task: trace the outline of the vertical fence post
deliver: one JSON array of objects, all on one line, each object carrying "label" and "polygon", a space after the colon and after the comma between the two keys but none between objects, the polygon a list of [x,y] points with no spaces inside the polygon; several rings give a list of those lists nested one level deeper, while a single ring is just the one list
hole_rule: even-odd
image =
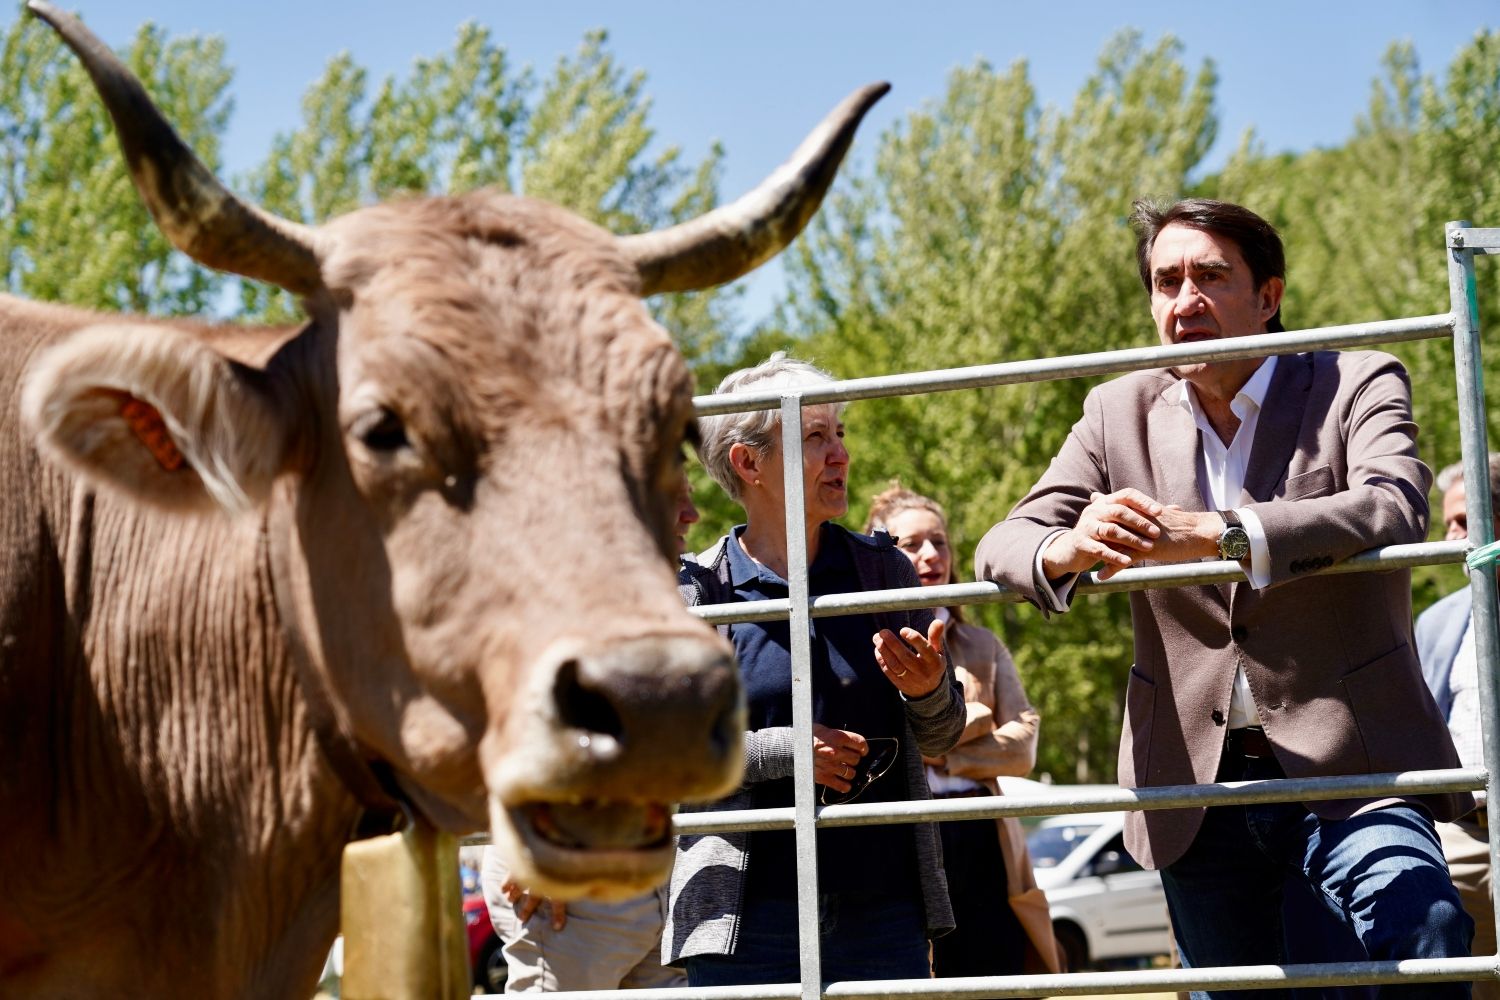
[{"label": "vertical fence post", "polygon": [[[1451,312],[1453,316],[1453,342],[1459,409],[1462,461],[1466,491],[1466,507],[1469,542],[1477,547],[1494,541],[1493,504],[1489,483],[1486,411],[1473,250],[1464,246],[1464,231],[1471,226],[1467,221],[1452,221],[1446,227]],[[1497,669],[1500,635],[1497,631],[1496,576],[1493,564],[1468,573],[1473,597],[1473,624],[1478,671],[1484,760],[1488,772],[1486,800],[1497,802],[1497,777],[1500,773],[1500,681]],[[1489,835],[1491,871],[1500,870],[1500,844],[1492,830]],[[1500,906],[1495,913],[1500,926]]]},{"label": "vertical fence post", "polygon": [[800,392],[786,392],[781,399],[781,435],[785,490],[785,517],[790,613],[794,755],[794,797],[799,946],[801,965],[801,1000],[818,1000],[821,992],[821,976],[816,829],[816,790],[813,778],[812,740],[813,712],[810,636],[811,623],[808,578],[804,472],[802,457],[802,405]]},{"label": "vertical fence post", "polygon": [[419,820],[410,822],[404,831],[351,843],[345,847],[341,873],[341,926],[344,939],[344,969],[340,995],[347,1000],[454,1000],[470,995],[456,838]]}]

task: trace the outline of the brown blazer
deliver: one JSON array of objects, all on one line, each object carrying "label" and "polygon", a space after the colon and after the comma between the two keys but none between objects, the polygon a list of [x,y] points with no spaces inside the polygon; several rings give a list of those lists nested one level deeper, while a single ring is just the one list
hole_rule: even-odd
[{"label": "brown blazer", "polygon": [[[1125,788],[1213,782],[1223,746],[1236,665],[1243,664],[1254,701],[1279,763],[1289,777],[1389,772],[1459,766],[1447,729],[1422,679],[1413,646],[1409,571],[1311,576],[1313,572],[1371,547],[1425,540],[1430,473],[1418,459],[1408,377],[1394,357],[1378,352],[1317,352],[1280,358],[1260,416],[1240,504],[1256,512],[1265,530],[1271,561],[1271,586],[1258,592],[1246,582],[1131,592],[1135,661],[1129,675],[1118,778]],[[1039,546],[1054,529],[1074,525],[1091,492],[1134,487],[1165,503],[1203,511],[1197,426],[1176,400],[1181,380],[1166,370],[1130,374],[1094,388],[1061,451],[1033,490],[981,542],[976,555],[977,575],[1015,590],[1040,607],[1033,566]],[[1195,837],[1204,810],[1131,812],[1126,827],[1126,847],[1146,867],[1164,867],[1180,857]],[[1413,796],[1441,820],[1451,820],[1473,808],[1469,794]],[[1345,818],[1372,801],[1348,799],[1306,803],[1321,818]]]},{"label": "brown blazer", "polygon": [[[982,782],[994,796],[1001,794],[997,776],[1025,776],[1034,768],[1040,717],[1027,698],[1011,654],[995,635],[982,627],[954,622],[946,633],[945,642],[964,693],[968,718],[960,742],[946,754],[944,772]],[[1014,817],[1003,817],[996,820],[1007,877],[1009,904],[1028,936],[1025,972],[1030,973],[1061,972],[1046,896],[1036,883],[1022,824]]]}]

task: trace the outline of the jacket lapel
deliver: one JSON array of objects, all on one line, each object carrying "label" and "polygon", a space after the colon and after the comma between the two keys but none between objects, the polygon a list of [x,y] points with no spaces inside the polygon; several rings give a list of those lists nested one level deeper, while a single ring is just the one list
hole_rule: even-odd
[{"label": "jacket lapel", "polygon": [[[1175,504],[1188,511],[1204,511],[1206,507],[1200,483],[1201,450],[1198,427],[1191,414],[1180,402],[1182,382],[1176,379],[1156,400],[1156,404],[1148,415],[1148,444],[1157,490],[1153,498],[1164,504]],[[1231,596],[1227,585],[1212,585],[1205,588],[1227,606]]]},{"label": "jacket lapel", "polygon": [[1278,361],[1260,413],[1246,471],[1243,502],[1267,502],[1286,473],[1295,452],[1312,381],[1312,357],[1308,354],[1282,356]]},{"label": "jacket lapel", "polygon": [[[1312,383],[1312,356],[1308,354],[1280,356],[1262,406],[1247,466],[1241,504],[1271,501],[1276,486],[1283,480],[1295,453]],[[1232,584],[1231,604],[1254,591],[1248,582]]]},{"label": "jacket lapel", "polygon": [[1199,432],[1191,414],[1178,402],[1182,381],[1176,380],[1158,397],[1148,415],[1148,446],[1156,487],[1155,499],[1164,504],[1175,504],[1187,510],[1202,511],[1205,507],[1198,476],[1199,456]]}]

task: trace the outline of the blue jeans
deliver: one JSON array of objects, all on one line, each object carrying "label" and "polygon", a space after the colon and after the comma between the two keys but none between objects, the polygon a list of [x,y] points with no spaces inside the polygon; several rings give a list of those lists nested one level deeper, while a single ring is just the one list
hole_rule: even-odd
[{"label": "blue jeans", "polygon": [[[872,893],[820,894],[819,913],[822,981],[928,978],[929,969],[923,907],[919,899]],[[732,955],[698,955],[685,959],[689,986],[754,985],[800,982],[797,906],[795,900],[753,898],[746,901]]]},{"label": "blue jeans", "polygon": [[[1191,967],[1285,964],[1287,954],[1283,920],[1283,885],[1290,879],[1302,880],[1308,890],[1297,895],[1325,911],[1295,924],[1347,935],[1344,943],[1331,936],[1326,941],[1333,954],[1351,945],[1373,960],[1467,956],[1474,929],[1452,885],[1430,814],[1420,807],[1403,802],[1339,821],[1321,820],[1297,803],[1211,807],[1188,853],[1161,872],[1183,965]],[[1380,986],[1378,996],[1385,998],[1454,998],[1470,996],[1468,983],[1424,983]],[[1274,760],[1232,756],[1227,750],[1218,781],[1282,777]],[[1284,1000],[1293,994],[1283,990],[1248,990],[1222,994],[1227,997]],[[1314,952],[1301,942],[1298,958],[1305,961]],[[1301,996],[1342,995],[1326,990],[1301,992]],[[1194,992],[1195,999],[1217,994]]]}]

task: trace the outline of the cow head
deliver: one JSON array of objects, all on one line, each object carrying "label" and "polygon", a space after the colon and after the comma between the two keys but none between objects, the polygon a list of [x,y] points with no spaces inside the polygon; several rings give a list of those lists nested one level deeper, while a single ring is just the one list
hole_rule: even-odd
[{"label": "cow head", "polygon": [[29,372],[22,409],[45,449],[90,477],[182,517],[195,508],[263,511],[274,591],[310,704],[335,748],[388,766],[403,794],[434,823],[458,832],[489,825],[523,880],[558,895],[633,893],[662,879],[670,862],[668,803],[721,796],[739,782],[744,711],[729,647],[682,609],[671,571],[671,520],[693,417],[689,373],[640,297],[731,281],[779,251],[811,217],[865,111],[887,88],[871,86],[848,98],[758,190],[699,219],[656,233],[619,238],[548,204],[491,192],[372,206],[313,229],[273,217],[233,197],[184,147],[128,71],[73,18],[35,0],[30,4],[82,58],[114,119],[133,177],[159,226],[177,246],[207,265],[273,283],[301,295],[312,321],[299,332],[218,334],[157,324],[98,326],[79,333],[38,360]]}]

